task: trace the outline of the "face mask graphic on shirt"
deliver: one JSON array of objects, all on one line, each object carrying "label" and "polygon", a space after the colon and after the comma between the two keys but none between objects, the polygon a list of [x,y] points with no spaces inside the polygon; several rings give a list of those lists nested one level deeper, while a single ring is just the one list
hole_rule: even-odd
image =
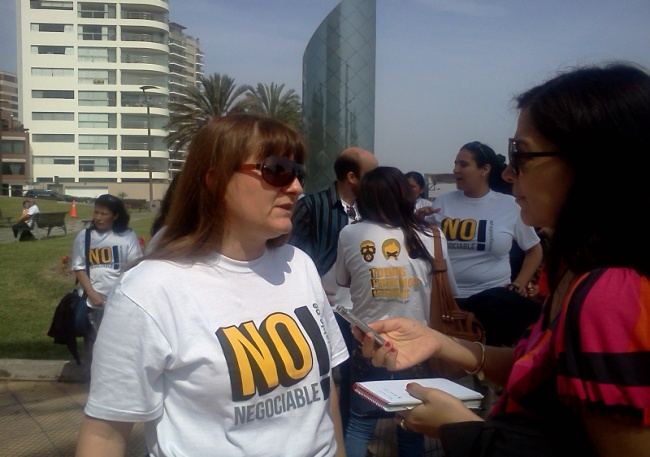
[{"label": "face mask graphic on shirt", "polygon": [[386,240],[382,244],[382,252],[386,260],[391,259],[397,260],[401,251],[401,245],[395,238],[391,238]]},{"label": "face mask graphic on shirt", "polygon": [[369,240],[366,240],[361,243],[360,248],[360,252],[363,258],[367,262],[372,262],[376,253],[376,248],[375,243]]}]

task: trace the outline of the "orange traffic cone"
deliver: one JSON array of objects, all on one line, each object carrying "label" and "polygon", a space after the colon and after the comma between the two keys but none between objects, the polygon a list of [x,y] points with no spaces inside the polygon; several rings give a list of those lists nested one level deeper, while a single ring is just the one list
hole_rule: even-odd
[{"label": "orange traffic cone", "polygon": [[76,204],[74,198],[72,201],[72,205],[70,213],[70,217],[75,218],[77,218],[76,208]]}]

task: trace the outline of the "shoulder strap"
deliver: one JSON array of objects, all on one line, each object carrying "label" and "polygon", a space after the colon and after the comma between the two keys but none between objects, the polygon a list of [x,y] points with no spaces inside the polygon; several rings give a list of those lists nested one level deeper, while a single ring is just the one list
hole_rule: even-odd
[{"label": "shoulder strap", "polygon": [[440,229],[433,225],[431,228],[433,234],[434,250],[434,258],[430,304],[430,326],[437,330],[442,331],[443,327],[443,320],[448,319],[452,312],[459,309],[452,292],[447,273],[447,264],[445,259],[441,240]]},{"label": "shoulder strap", "polygon": [[434,255],[434,259],[433,266],[434,272],[447,272],[447,265],[446,261],[444,257],[444,252],[441,241],[440,230],[437,226],[430,226],[433,236],[434,247],[433,251]]},{"label": "shoulder strap", "polygon": [[[88,276],[90,279],[90,272],[88,258],[89,256],[92,225],[90,227],[86,229],[85,236],[85,254],[86,264],[85,269]],[[75,285],[78,284],[78,279],[75,280]],[[85,289],[82,296],[86,295]]]},{"label": "shoulder strap", "polygon": [[90,245],[92,228],[92,224],[90,227],[86,229],[85,238],[85,248],[86,268],[86,272],[90,278],[89,266],[88,257],[89,257]]}]

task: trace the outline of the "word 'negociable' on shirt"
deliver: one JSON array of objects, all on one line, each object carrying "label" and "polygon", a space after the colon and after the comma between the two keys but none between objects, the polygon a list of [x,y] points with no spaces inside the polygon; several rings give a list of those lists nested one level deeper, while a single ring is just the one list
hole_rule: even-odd
[{"label": "word 'negociable' on shirt", "polygon": [[235,424],[238,425],[256,420],[260,420],[283,414],[289,411],[309,405],[322,399],[320,392],[318,383],[311,383],[311,390],[306,386],[288,391],[248,406],[235,407]]}]

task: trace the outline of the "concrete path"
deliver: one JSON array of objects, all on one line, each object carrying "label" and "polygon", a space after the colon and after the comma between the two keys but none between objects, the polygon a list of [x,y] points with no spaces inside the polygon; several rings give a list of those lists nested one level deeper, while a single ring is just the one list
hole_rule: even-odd
[{"label": "concrete path", "polygon": [[[73,457],[88,392],[88,384],[50,381],[1,381],[0,386],[0,455],[15,457]],[[142,424],[136,424],[131,434],[125,455],[131,457],[143,457],[147,454]]]},{"label": "concrete path", "polygon": [[[0,456],[23,457],[73,457],[88,392],[88,384],[51,381],[0,381]],[[397,457],[395,427],[392,419],[383,419],[378,422],[374,437],[368,448],[374,457]],[[143,424],[136,424],[130,436],[126,457],[146,457],[146,447],[143,431]],[[429,457],[444,457],[438,441],[427,437],[425,455]]]}]

